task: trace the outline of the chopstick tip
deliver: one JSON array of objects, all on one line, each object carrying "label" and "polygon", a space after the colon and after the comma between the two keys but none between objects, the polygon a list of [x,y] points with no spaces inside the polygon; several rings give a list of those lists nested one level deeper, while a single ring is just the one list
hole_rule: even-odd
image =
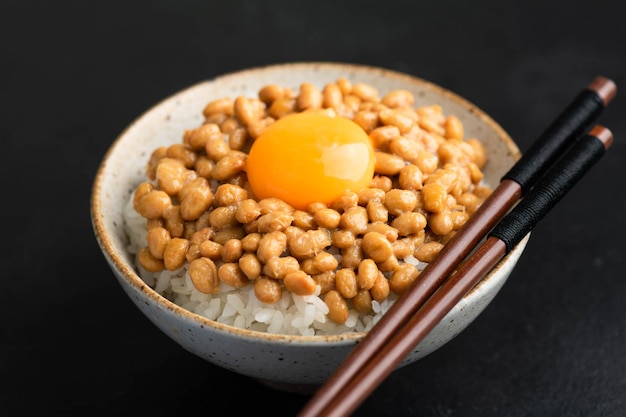
[{"label": "chopstick tip", "polygon": [[613,141],[613,135],[611,131],[607,128],[601,125],[596,125],[589,131],[589,135],[593,136],[600,140],[606,149],[608,149],[612,145]]},{"label": "chopstick tip", "polygon": [[617,92],[617,88],[615,82],[608,78],[600,75],[595,78],[589,86],[589,89],[597,93],[603,102],[605,107],[612,101],[615,96]]}]

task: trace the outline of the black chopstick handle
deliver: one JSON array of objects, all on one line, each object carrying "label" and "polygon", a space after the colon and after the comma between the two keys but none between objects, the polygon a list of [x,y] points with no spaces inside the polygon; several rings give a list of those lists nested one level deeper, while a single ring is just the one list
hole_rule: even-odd
[{"label": "black chopstick handle", "polygon": [[612,141],[612,135],[609,130],[601,126],[596,126],[592,131],[579,139],[571,148],[546,174],[507,215],[503,217],[488,235],[502,240],[506,245],[507,253],[521,241],[526,235],[602,156]]},{"label": "black chopstick handle", "polygon": [[510,179],[520,184],[524,195],[555,160],[561,155],[566,147],[590,127],[592,122],[605,109],[605,103],[599,93],[591,89],[587,89],[582,91],[542,134],[505,175],[502,179]]}]

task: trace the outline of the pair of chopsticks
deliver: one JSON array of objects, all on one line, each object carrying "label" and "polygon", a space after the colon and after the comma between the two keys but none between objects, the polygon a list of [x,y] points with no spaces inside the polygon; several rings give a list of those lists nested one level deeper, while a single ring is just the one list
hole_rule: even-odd
[{"label": "pair of chopsticks", "polygon": [[395,303],[346,358],[342,364],[316,392],[301,411],[297,417],[346,416],[353,412],[365,399],[398,365],[402,360],[445,316],[508,252],[514,248],[549,211],[601,157],[612,144],[613,135],[607,128],[597,125],[583,135],[616,94],[616,85],[609,79],[599,75],[580,93],[506,174],[492,193],[466,223],[444,247],[436,259],[429,263],[409,289]]}]

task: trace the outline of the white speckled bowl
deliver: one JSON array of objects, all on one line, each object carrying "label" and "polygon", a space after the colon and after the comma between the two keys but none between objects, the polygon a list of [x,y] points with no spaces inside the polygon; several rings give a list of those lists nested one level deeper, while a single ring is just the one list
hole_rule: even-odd
[{"label": "white speckled bowl", "polygon": [[[487,149],[489,161],[485,169],[485,181],[494,187],[499,181],[501,176],[520,156],[518,148],[504,130],[480,109],[453,93],[416,77],[379,68],[337,63],[292,63],[251,69],[229,74],[194,85],[160,102],[137,119],[117,138],[104,158],[95,178],[91,203],[91,215],[95,235],[104,255],[121,286],[134,303],[156,326],[185,349],[214,364],[281,388],[319,385],[330,375],[365,333],[356,333],[333,336],[283,336],[250,331],[221,324],[192,313],[165,299],[143,282],[134,267],[134,258],[127,250],[128,239],[124,232],[122,210],[132,191],[143,178],[146,161],[156,147],[180,141],[184,130],[196,127],[203,122],[202,108],[211,100],[227,96],[256,95],[260,87],[272,83],[298,88],[301,82],[308,81],[320,86],[344,76],[354,82],[364,82],[376,87],[381,94],[394,89],[408,89],[414,93],[417,104],[440,104],[445,114],[455,114],[463,121],[466,137],[479,137]],[[429,354],[453,338],[475,319],[496,295],[513,269],[527,242],[527,237],[476,287],[468,294],[400,365],[404,366]]]}]

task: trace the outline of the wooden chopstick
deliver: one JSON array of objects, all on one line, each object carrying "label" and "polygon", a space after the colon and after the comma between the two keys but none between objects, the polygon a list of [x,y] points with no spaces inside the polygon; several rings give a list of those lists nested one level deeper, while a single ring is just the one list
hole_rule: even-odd
[{"label": "wooden chopstick", "polygon": [[612,144],[613,134],[604,126],[597,126],[575,144],[571,149],[527,194],[496,226],[488,235],[486,240],[440,287],[370,361],[344,386],[340,396],[334,398],[319,416],[332,416],[336,417],[349,415],[398,365],[405,356],[435,327],[466,293],[474,287],[550,210],[601,157]]},{"label": "wooden chopstick", "polygon": [[437,258],[426,267],[408,291],[403,294],[386,313],[361,342],[348,356],[337,370],[315,394],[300,412],[298,417],[311,417],[320,415],[326,405],[338,395],[342,388],[386,343],[413,314],[418,306],[424,303],[444,280],[496,223],[522,196],[559,156],[570,143],[590,126],[592,122],[612,100],[617,92],[614,81],[599,75],[581,92],[575,98],[504,177],[498,186],[467,222],[444,247]]}]

